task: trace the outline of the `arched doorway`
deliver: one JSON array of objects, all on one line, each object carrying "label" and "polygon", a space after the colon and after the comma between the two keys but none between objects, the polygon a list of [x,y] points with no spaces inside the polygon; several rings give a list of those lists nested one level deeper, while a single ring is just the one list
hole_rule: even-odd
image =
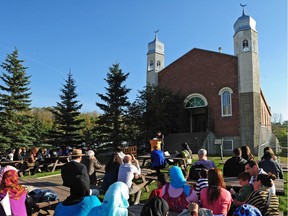
[{"label": "arched doorway", "polygon": [[184,104],[185,108],[187,111],[187,120],[190,122],[187,122],[189,126],[189,131],[190,133],[195,132],[204,132],[207,130],[208,126],[208,103],[206,99],[203,95],[199,94],[191,94],[184,100]]}]

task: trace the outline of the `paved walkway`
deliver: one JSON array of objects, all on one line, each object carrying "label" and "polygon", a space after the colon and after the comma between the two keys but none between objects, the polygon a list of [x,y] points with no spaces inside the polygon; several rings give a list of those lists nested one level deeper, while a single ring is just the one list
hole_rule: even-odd
[{"label": "paved walkway", "polygon": [[[48,189],[53,191],[58,194],[60,200],[65,200],[68,195],[69,197],[70,191],[69,193],[69,188],[62,186],[62,179],[60,173],[56,175],[49,176],[37,178],[29,178],[19,179],[19,183],[26,186],[28,189],[30,191],[37,188],[42,189]],[[138,204],[140,205],[131,206],[130,205],[129,210],[133,212],[136,216],[140,216],[141,210],[143,206],[143,204]],[[54,215],[52,211],[50,215]]]}]

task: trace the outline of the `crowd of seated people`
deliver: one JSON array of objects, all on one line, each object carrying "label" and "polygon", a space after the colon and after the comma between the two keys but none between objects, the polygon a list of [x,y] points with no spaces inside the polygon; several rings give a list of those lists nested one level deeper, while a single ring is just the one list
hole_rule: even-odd
[{"label": "crowd of seated people", "polygon": [[[196,216],[201,215],[236,215],[240,210],[253,211],[265,215],[279,215],[279,201],[275,193],[275,186],[273,182],[277,178],[281,177],[280,172],[277,177],[269,165],[270,170],[264,165],[260,166],[261,162],[268,160],[275,164],[275,155],[271,149],[266,149],[263,158],[259,163],[251,158],[244,164],[241,155],[241,149],[234,149],[233,161],[241,161],[241,173],[232,175],[237,177],[241,186],[240,190],[236,192],[233,188],[229,191],[225,186],[224,177],[220,169],[216,168],[215,163],[207,158],[207,151],[201,148],[198,152],[199,159],[194,164],[202,164],[204,168],[198,171],[198,179],[195,187],[188,184],[187,179],[188,176],[183,175],[183,170],[177,166],[171,166],[169,170],[169,181],[167,175],[163,173],[158,173],[157,178],[157,188],[153,190],[141,210],[141,215],[163,215],[167,216],[169,211],[178,212],[179,216],[192,215]],[[135,215],[128,210],[129,203],[135,205],[139,203],[141,194],[141,187],[138,188],[132,184],[132,180],[142,174],[138,160],[132,155],[119,155],[119,149],[113,153],[110,160],[105,167],[105,174],[103,182],[99,189],[93,189],[94,181],[96,177],[95,173],[95,169],[103,169],[103,167],[95,157],[95,153],[91,150],[87,152],[86,159],[81,150],[75,149],[71,154],[72,160],[62,167],[61,174],[63,181],[63,185],[70,188],[70,195],[62,202],[58,204],[55,210],[55,215],[122,215]],[[0,201],[9,193],[11,208],[15,213],[20,209],[25,209],[25,202],[26,192],[18,182],[17,168],[8,166],[0,168],[0,180],[1,184],[0,193]],[[31,158],[30,162],[33,163],[33,159],[44,157],[48,153],[41,151],[37,152],[35,148],[31,148],[25,158]],[[102,202],[98,199],[99,194],[99,190],[105,196]],[[131,199],[132,194],[137,194],[133,203]],[[15,205],[19,205],[19,209],[16,209]],[[28,214],[19,214],[25,216]],[[223,170],[225,170],[225,164]]]}]

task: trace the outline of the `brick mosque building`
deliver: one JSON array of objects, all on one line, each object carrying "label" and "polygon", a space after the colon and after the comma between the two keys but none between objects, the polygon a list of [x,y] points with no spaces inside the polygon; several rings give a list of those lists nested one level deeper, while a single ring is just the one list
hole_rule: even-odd
[{"label": "brick mosque building", "polygon": [[233,148],[245,145],[249,145],[254,154],[257,154],[258,147],[263,144],[269,144],[271,135],[271,113],[260,86],[260,74],[258,52],[258,33],[256,30],[256,21],[250,16],[246,15],[243,7],[242,17],[241,15],[234,24],[234,55],[226,54],[222,53],[220,47],[218,52],[195,48],[190,51],[179,58],[166,67],[164,67],[164,44],[158,40],[157,33],[154,40],[148,44],[147,63],[147,85],[157,85],[160,87],[165,87],[176,93],[180,91],[185,98],[183,102],[185,107],[185,113],[181,114],[181,124],[178,133],[165,135],[165,150],[172,151],[181,149],[181,142],[187,142],[194,152],[203,147],[207,149],[210,154],[215,154],[219,152],[219,147],[217,144],[223,143],[224,152],[231,154]]}]

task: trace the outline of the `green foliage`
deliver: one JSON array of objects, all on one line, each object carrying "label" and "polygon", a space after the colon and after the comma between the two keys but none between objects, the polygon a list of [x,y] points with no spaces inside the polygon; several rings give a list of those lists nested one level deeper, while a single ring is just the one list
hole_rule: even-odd
[{"label": "green foliage", "polygon": [[97,143],[97,137],[101,136],[99,135],[97,130],[95,130],[97,124],[96,124],[99,118],[99,114],[95,112],[90,112],[92,113],[83,113],[79,116],[85,120],[85,127],[82,131],[82,134],[84,137],[86,147],[93,149],[95,148],[94,144]]},{"label": "green foliage", "polygon": [[75,82],[72,76],[71,72],[69,72],[68,77],[63,86],[61,90],[62,94],[60,96],[61,102],[57,102],[57,106],[53,107],[51,110],[54,116],[55,120],[53,127],[49,134],[50,139],[49,143],[59,146],[68,146],[75,147],[83,142],[83,136],[81,136],[80,131],[84,128],[83,124],[85,119],[81,119],[79,110],[80,110],[82,106],[77,99],[76,87]]},{"label": "green foliage", "polygon": [[129,76],[129,73],[125,74],[122,71],[119,67],[119,64],[114,64],[110,67],[105,80],[109,86],[105,88],[107,93],[103,94],[96,93],[104,103],[95,103],[104,113],[98,118],[96,130],[102,135],[98,137],[98,142],[112,142],[112,147],[116,147],[118,145],[124,140],[125,134],[124,120],[125,120],[124,116],[128,106],[129,106],[128,98],[127,94],[131,91],[123,84]]},{"label": "green foliage", "polygon": [[6,60],[1,65],[2,69],[4,70],[0,78],[2,82],[0,86],[1,93],[0,94],[0,118],[1,124],[0,129],[1,133],[0,137],[0,141],[5,147],[3,148],[11,147],[15,147],[32,144],[34,138],[30,135],[31,125],[31,117],[29,113],[31,103],[30,96],[31,95],[30,88],[27,86],[31,83],[29,82],[30,76],[26,76],[26,70],[27,68],[22,65],[23,60],[18,59],[18,50],[16,50],[11,53],[13,54],[8,54]]},{"label": "green foliage", "polygon": [[272,123],[272,131],[274,135],[278,138],[279,142],[282,147],[286,147],[286,150],[285,148],[282,150],[283,154],[287,155],[287,146],[288,148],[287,141],[287,125],[288,121],[284,121],[281,125],[281,123]]},{"label": "green foliage", "polygon": [[169,89],[163,88],[156,86],[147,86],[145,90],[140,91],[133,108],[133,112],[137,112],[136,118],[141,127],[141,131],[146,134],[145,140],[149,140],[155,135],[156,131],[160,131],[164,134],[173,133],[178,132],[179,128],[180,115],[183,110],[184,112],[183,103],[183,97],[179,94],[173,94]]}]

